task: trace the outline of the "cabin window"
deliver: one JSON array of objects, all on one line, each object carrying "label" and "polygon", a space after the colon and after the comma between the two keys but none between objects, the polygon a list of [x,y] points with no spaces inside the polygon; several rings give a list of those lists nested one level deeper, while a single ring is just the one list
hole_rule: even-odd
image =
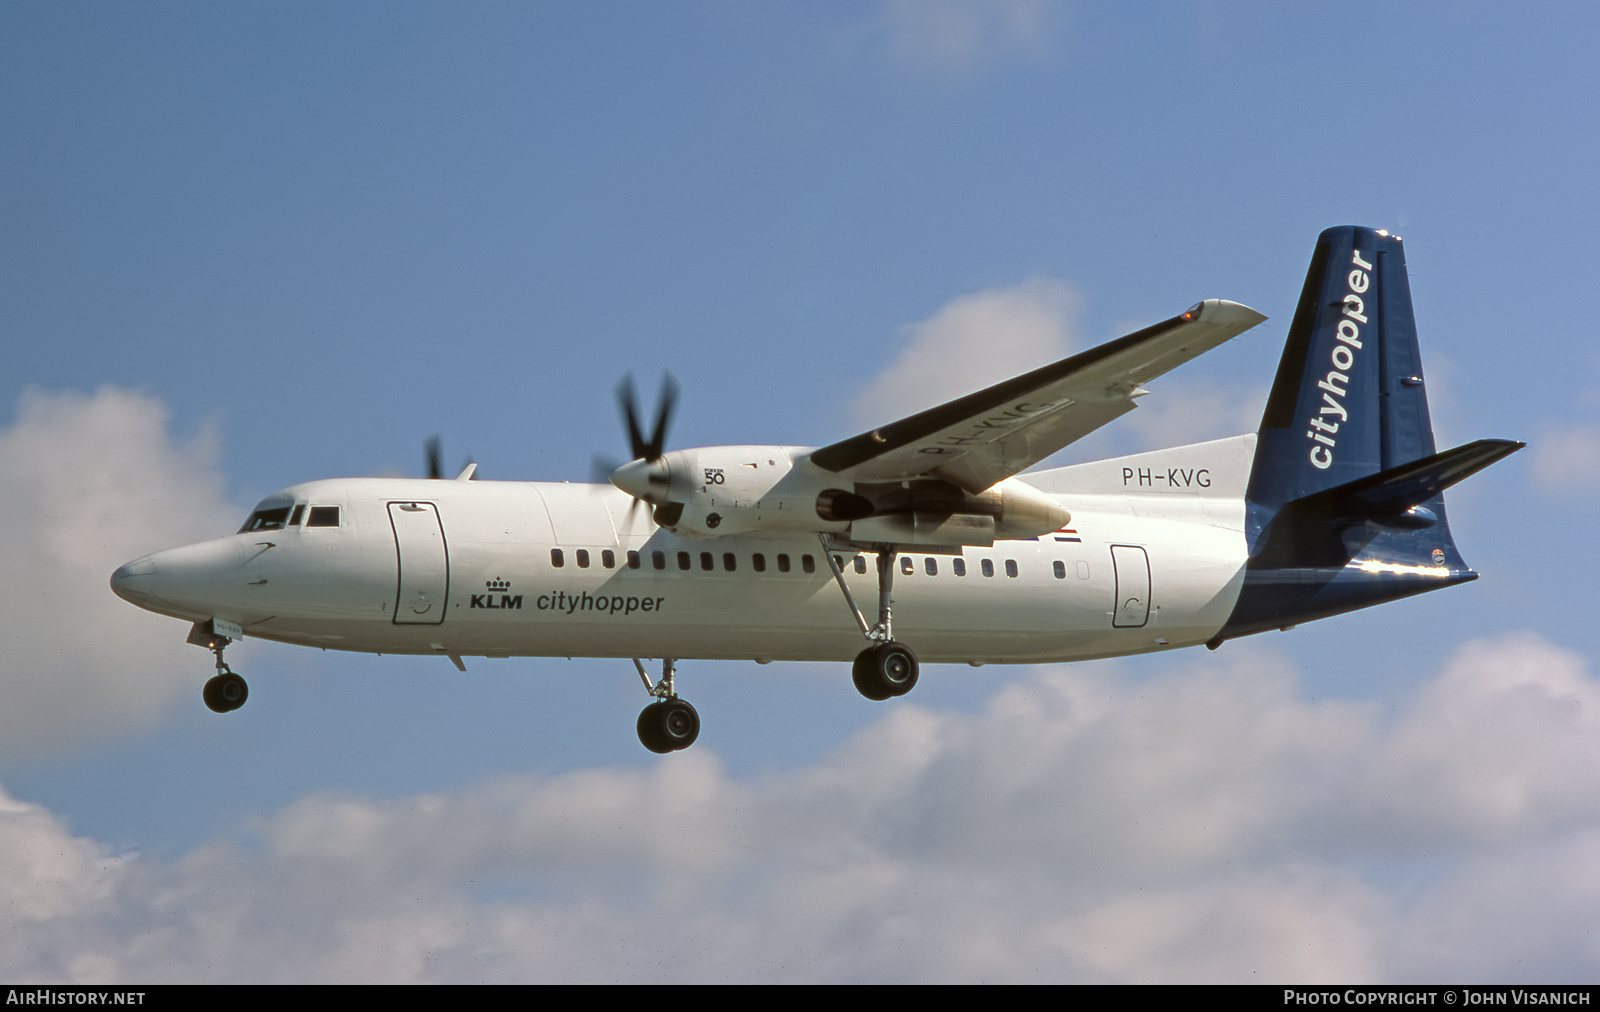
[{"label": "cabin window", "polygon": [[993,577],[994,573],[993,560],[986,558],[981,560],[980,565],[981,572],[984,577]]},{"label": "cabin window", "polygon": [[285,506],[278,508],[259,510],[253,513],[241,528],[240,533],[280,529],[284,527],[290,512],[290,507]]},{"label": "cabin window", "polygon": [[641,557],[639,552],[631,550],[627,552],[627,563],[629,568],[637,570],[641,568]]},{"label": "cabin window", "polygon": [[815,573],[815,562],[812,556],[808,554],[802,554],[801,561],[802,571],[806,573]]},{"label": "cabin window", "polygon": [[952,570],[957,577],[964,577],[966,574],[966,564],[964,558],[956,558],[952,560]]},{"label": "cabin window", "polygon": [[583,548],[576,551],[576,563],[579,568],[588,568],[590,561],[589,552]]},{"label": "cabin window", "polygon": [[936,576],[938,572],[938,568],[936,559],[928,556],[925,560],[925,569],[926,575],[932,576]]},{"label": "cabin window", "polygon": [[790,558],[786,553],[779,553],[776,558],[778,571],[781,573],[788,573],[791,567]]},{"label": "cabin window", "polygon": [[712,571],[715,567],[714,559],[712,553],[708,552],[700,552],[700,559],[701,567],[703,571]]},{"label": "cabin window", "polygon": [[340,523],[340,506],[312,506],[306,522],[306,527],[338,527]]},{"label": "cabin window", "polygon": [[911,575],[914,571],[914,560],[908,556],[901,557],[901,571],[903,575]]},{"label": "cabin window", "polygon": [[664,570],[667,564],[665,552],[660,551],[652,551],[652,565],[655,570]]},{"label": "cabin window", "polygon": [[858,555],[854,558],[853,563],[855,570],[858,574],[865,574],[867,571],[867,562],[864,555]]},{"label": "cabin window", "polygon": [[552,548],[550,554],[551,564],[553,568],[560,568],[564,566],[564,558],[563,551],[558,548]]},{"label": "cabin window", "polygon": [[1008,578],[1015,578],[1019,575],[1016,561],[1009,559],[1005,561],[1005,570]]},{"label": "cabin window", "polygon": [[615,568],[615,555],[613,551],[608,549],[602,551],[601,556],[602,564],[604,568],[609,569]]},{"label": "cabin window", "polygon": [[766,568],[765,556],[761,553],[754,553],[752,557],[752,567],[757,572],[764,572]]},{"label": "cabin window", "polygon": [[723,560],[724,570],[728,572],[734,572],[736,569],[736,556],[731,551],[723,554]]},{"label": "cabin window", "polygon": [[1053,570],[1055,578],[1060,579],[1065,579],[1066,575],[1065,565],[1063,561],[1058,560],[1053,563]]},{"label": "cabin window", "polygon": [[683,571],[688,571],[691,567],[691,560],[690,553],[686,551],[678,551],[677,558],[678,568]]}]

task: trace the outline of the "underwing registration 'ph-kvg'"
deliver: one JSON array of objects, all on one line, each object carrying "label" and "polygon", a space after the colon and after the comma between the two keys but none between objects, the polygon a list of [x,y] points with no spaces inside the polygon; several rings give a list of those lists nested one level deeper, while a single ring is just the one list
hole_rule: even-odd
[{"label": "underwing registration 'ph-kvg'", "polygon": [[[1223,642],[1476,579],[1449,532],[1442,490],[1522,447],[1520,442],[1484,439],[1438,453],[1434,445],[1402,245],[1388,233],[1346,225],[1320,236],[1258,433],[1050,470],[1020,472],[1135,407],[1145,384],[1265,319],[1239,303],[1211,299],[1136,333],[821,449],[756,445],[667,450],[671,386],[646,434],[629,385],[621,397],[634,457],[601,485],[473,480],[472,464],[453,480],[376,477],[326,480],[293,486],[260,502],[238,534],[145,556],[116,570],[111,587],[130,603],[194,623],[189,640],[214,652],[217,674],[205,684],[204,701],[220,713],[241,707],[249,690],[223,659],[226,646],[243,635],[338,650],[442,655],[464,670],[464,657],[571,656],[630,658],[653,699],[637,720],[641,742],[658,753],[690,746],[699,733],[699,715],[678,693],[675,664],[681,659],[852,660],[855,687],[872,701],[903,695],[917,683],[920,664],[1072,661]],[[654,679],[643,659],[661,660]]]}]

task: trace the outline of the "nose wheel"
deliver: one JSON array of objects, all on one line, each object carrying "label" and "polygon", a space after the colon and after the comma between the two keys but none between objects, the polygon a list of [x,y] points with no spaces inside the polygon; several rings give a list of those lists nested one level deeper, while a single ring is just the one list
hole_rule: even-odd
[{"label": "nose wheel", "polygon": [[222,713],[230,712],[244,705],[248,697],[248,685],[243,677],[231,671],[227,671],[208,680],[203,689],[202,695],[206,706],[215,712]]},{"label": "nose wheel", "polygon": [[207,707],[217,713],[231,712],[243,706],[248,699],[248,685],[244,678],[229,668],[224,659],[223,653],[230,640],[220,635],[213,637],[210,647],[216,658],[217,674],[206,682],[203,688],[202,697]]}]

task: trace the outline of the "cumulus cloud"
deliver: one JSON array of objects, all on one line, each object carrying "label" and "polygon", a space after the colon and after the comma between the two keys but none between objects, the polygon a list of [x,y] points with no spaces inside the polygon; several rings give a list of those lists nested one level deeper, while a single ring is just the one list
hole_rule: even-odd
[{"label": "cumulus cloud", "polygon": [[889,0],[884,5],[880,25],[894,60],[920,73],[966,77],[981,71],[1019,62],[1038,63],[1054,50],[1062,18],[1060,7],[1041,0]]},{"label": "cumulus cloud", "polygon": [[1191,379],[1175,375],[1162,378],[1150,385],[1151,393],[1137,401],[1137,409],[1117,422],[1118,433],[1127,446],[1121,452],[1133,452],[1182,445],[1257,431],[1269,389],[1267,382],[1252,384],[1222,382],[1206,378]]},{"label": "cumulus cloud", "polygon": [[226,503],[214,463],[215,439],[206,434],[179,445],[167,434],[165,410],[156,400],[128,391],[105,387],[95,394],[26,392],[14,424],[0,433],[0,573],[0,638],[6,645],[0,664],[0,755],[61,751],[102,735],[153,721],[179,689],[193,690],[193,647],[183,644],[187,629],[134,608],[112,595],[107,582],[115,567],[148,552],[227,531],[238,511]]},{"label": "cumulus cloud", "polygon": [[853,415],[865,429],[939,404],[1062,358],[1074,351],[1074,322],[1079,299],[1072,289],[1062,282],[1042,279],[1011,287],[994,288],[957,298],[924,321],[905,327],[906,346],[889,366],[866,385],[853,404]]},{"label": "cumulus cloud", "polygon": [[1396,717],[1361,702],[1306,700],[1285,662],[1244,643],[1158,678],[1133,681],[1109,666],[1039,669],[1000,693],[977,715],[938,714],[904,701],[831,756],[791,773],[735,778],[703,746],[643,770],[601,769],[507,778],[455,791],[386,801],[324,794],[302,799],[243,832],[166,865],[73,836],[45,809],[0,797],[0,931],[27,944],[0,947],[0,974],[30,980],[518,980],[1329,981],[1593,979],[1600,960],[1600,748],[1600,686],[1575,656],[1529,634],[1465,645]]}]

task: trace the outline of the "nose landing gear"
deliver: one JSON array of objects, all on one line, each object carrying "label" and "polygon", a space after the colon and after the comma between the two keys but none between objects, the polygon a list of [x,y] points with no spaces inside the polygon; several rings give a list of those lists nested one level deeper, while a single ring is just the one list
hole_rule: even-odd
[{"label": "nose landing gear", "polygon": [[660,681],[652,683],[639,659],[634,657],[633,662],[650,695],[658,698],[640,713],[637,723],[637,731],[641,743],[652,752],[663,754],[687,748],[697,739],[701,722],[694,707],[675,693],[675,660],[669,658],[663,659],[663,672]]},{"label": "nose landing gear", "polygon": [[205,683],[202,693],[203,700],[208,708],[217,713],[231,712],[243,706],[248,699],[248,685],[244,678],[231,670],[225,662],[223,652],[231,640],[224,636],[213,634],[209,646],[216,658],[217,674]]}]

